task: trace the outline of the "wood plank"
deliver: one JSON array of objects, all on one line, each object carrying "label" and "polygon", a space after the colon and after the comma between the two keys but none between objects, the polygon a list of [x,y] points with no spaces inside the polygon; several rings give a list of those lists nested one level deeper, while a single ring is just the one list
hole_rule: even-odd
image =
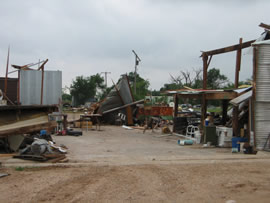
[{"label": "wood plank", "polygon": [[237,97],[237,93],[235,92],[219,92],[215,93],[212,93],[206,94],[206,99],[209,100],[230,100],[236,97]]},{"label": "wood plank", "polygon": [[132,110],[131,106],[127,106],[126,108],[127,122],[128,125],[134,125],[133,120]]},{"label": "wood plank", "polygon": [[209,51],[206,51],[202,53],[201,57],[203,57],[205,55],[209,56],[214,55],[225,53],[238,50],[241,49],[243,49],[251,46],[252,43],[256,41],[255,40],[252,40],[245,42],[241,44],[237,44],[230,46],[222,48]]},{"label": "wood plank", "polygon": [[[236,60],[235,75],[235,88],[238,88],[239,84],[239,75],[241,64],[241,58],[242,50],[240,49],[238,50],[237,51]],[[239,41],[239,45],[242,45],[242,38],[240,38]]]},{"label": "wood plank", "polygon": [[23,134],[35,132],[40,130],[43,129],[47,130],[53,128],[57,126],[57,123],[55,122],[46,122],[44,123],[31,125],[20,127],[9,129],[4,130],[0,131],[0,137],[6,137],[10,135],[21,134]]},{"label": "wood plank", "polygon": [[261,22],[259,26],[265,29],[266,29],[270,30],[270,25],[262,23]]}]

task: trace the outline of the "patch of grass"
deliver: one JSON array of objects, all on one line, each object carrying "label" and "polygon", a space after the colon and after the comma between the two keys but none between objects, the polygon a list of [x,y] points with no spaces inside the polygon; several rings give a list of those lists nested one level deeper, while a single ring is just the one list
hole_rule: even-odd
[{"label": "patch of grass", "polygon": [[210,112],[221,113],[222,112],[222,108],[220,107],[216,107],[214,108],[210,108],[206,110]]},{"label": "patch of grass", "polygon": [[18,171],[24,171],[25,169],[25,167],[24,167],[18,166],[20,167],[16,167],[15,170]]}]

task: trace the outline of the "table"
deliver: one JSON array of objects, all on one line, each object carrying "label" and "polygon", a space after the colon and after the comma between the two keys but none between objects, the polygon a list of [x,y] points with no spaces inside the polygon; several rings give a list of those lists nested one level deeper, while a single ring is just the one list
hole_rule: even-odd
[{"label": "table", "polygon": [[[100,131],[100,127],[101,125],[100,118],[103,116],[100,114],[81,114],[80,116],[80,120],[83,121],[87,120],[85,119],[87,118],[91,118],[89,119],[96,122],[96,131],[98,126],[99,127],[99,131]],[[88,128],[87,126],[87,130],[88,132]]]}]

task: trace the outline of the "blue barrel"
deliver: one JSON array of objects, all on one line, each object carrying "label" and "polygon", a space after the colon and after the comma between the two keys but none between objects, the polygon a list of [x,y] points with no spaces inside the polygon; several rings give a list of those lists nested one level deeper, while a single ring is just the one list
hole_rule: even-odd
[{"label": "blue barrel", "polygon": [[47,134],[46,130],[40,130],[40,135],[43,136],[41,135],[46,135]]},{"label": "blue barrel", "polygon": [[232,148],[237,148],[239,153],[240,149],[240,145],[239,142],[246,142],[249,140],[247,138],[237,137],[232,137]]}]

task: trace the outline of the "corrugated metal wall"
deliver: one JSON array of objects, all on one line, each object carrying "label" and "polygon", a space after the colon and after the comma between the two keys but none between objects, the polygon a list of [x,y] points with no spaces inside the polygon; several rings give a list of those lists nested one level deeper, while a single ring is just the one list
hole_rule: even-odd
[{"label": "corrugated metal wall", "polygon": [[[259,149],[263,149],[270,132],[270,44],[264,43],[266,44],[259,44],[257,45],[258,55],[257,65],[256,86],[256,90],[255,111],[255,127],[256,143],[256,147]],[[265,148],[270,149],[270,145],[268,143]]]},{"label": "corrugated metal wall", "polygon": [[[40,105],[41,103],[41,90],[42,72],[40,71],[32,70],[28,70],[26,71],[21,71],[20,76],[20,100],[22,105]],[[59,103],[59,99],[61,99],[62,89],[62,72],[60,71],[44,71],[44,75],[43,96],[43,105],[52,105],[57,104]]]}]

